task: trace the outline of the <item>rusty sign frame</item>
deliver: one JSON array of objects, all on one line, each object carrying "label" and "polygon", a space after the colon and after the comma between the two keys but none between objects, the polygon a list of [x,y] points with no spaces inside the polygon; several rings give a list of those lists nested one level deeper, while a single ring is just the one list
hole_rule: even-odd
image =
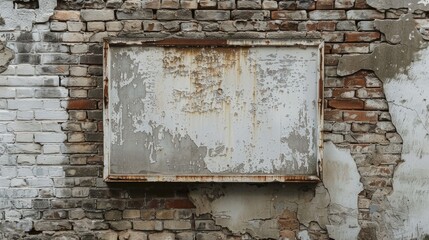
[{"label": "rusty sign frame", "polygon": [[[119,38],[104,38],[103,87],[103,107],[104,147],[104,169],[103,176],[105,181],[110,182],[252,182],[256,183],[271,182],[320,182],[322,178],[323,135],[322,134],[324,98],[323,94],[324,90],[324,42],[320,39],[216,39],[189,39],[169,38],[165,39]],[[109,144],[111,140],[110,136],[109,113],[109,82],[110,70],[109,65],[110,59],[109,50],[111,46],[118,47],[136,46],[179,47],[256,47],[260,46],[287,47],[298,47],[304,49],[308,47],[317,47],[319,55],[317,61],[319,67],[317,70],[317,90],[317,116],[318,116],[316,129],[317,135],[317,164],[316,175],[223,175],[219,174],[215,175],[169,175],[149,174],[145,175],[139,174],[112,174],[110,171]]]}]

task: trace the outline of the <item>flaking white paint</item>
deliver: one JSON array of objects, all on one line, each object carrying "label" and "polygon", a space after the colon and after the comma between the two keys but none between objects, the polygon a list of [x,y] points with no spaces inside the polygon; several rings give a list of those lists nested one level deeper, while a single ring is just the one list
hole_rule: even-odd
[{"label": "flaking white paint", "polygon": [[[402,158],[404,162],[398,166],[394,174],[393,183],[393,191],[388,198],[391,208],[384,222],[392,224],[396,228],[392,228],[394,239],[413,239],[411,238],[423,239],[429,232],[429,212],[427,208],[429,201],[429,114],[429,81],[426,80],[429,75],[429,48],[425,48],[416,54],[416,59],[408,68],[407,73],[399,73],[394,78],[386,80],[384,86],[386,97],[389,103],[389,108],[392,120],[403,140],[403,145]],[[397,219],[403,219],[398,222]]]},{"label": "flaking white paint", "polygon": [[[111,48],[111,57],[109,101],[111,151],[114,152],[126,145],[130,135],[143,134],[157,140],[146,141],[135,150],[148,152],[148,159],[142,159],[142,154],[134,154],[135,158],[126,155],[127,161],[136,162],[148,161],[145,170],[156,171],[152,166],[161,160],[175,166],[175,159],[166,158],[168,150],[163,143],[169,136],[174,148],[190,151],[182,144],[180,139],[190,139],[198,148],[199,156],[204,162],[196,173],[203,174],[205,169],[212,173],[291,174],[315,174],[317,165],[318,85],[318,47],[310,47],[303,49],[295,47],[221,48],[190,48],[130,47],[132,48]],[[133,122],[127,126],[124,122],[126,118],[131,118]],[[174,174],[170,169],[158,169],[164,172]],[[189,165],[199,164],[189,158]],[[130,67],[125,69],[124,60]],[[138,170],[132,166],[132,171]]]},{"label": "flaking white paint", "polygon": [[358,221],[358,194],[364,189],[360,181],[360,176],[355,161],[348,150],[338,148],[331,142],[326,142],[324,148],[324,161],[323,182],[329,193],[330,198],[329,213],[329,225],[327,225],[328,232],[330,237],[337,240],[346,240],[357,239],[360,229]]}]

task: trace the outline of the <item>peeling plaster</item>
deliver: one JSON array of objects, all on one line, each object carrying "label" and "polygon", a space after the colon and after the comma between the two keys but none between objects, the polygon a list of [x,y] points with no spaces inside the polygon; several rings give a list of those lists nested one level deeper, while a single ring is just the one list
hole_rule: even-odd
[{"label": "peeling plaster", "polygon": [[27,31],[31,31],[32,27],[34,23],[41,23],[49,21],[49,17],[53,15],[54,9],[57,5],[57,0],[39,0],[39,9],[14,9],[14,5],[13,1],[6,1],[2,0],[0,3],[0,9],[2,9],[2,12],[0,16],[4,21],[4,24],[0,24],[0,31],[7,31],[16,30]]},{"label": "peeling plaster", "polygon": [[[424,42],[416,30],[414,21],[410,15],[405,15],[398,21],[377,21],[378,28],[385,33],[387,40],[392,44],[401,43],[397,45],[383,44],[375,49],[371,55],[346,57],[340,59],[338,73],[343,75],[352,73],[361,69],[372,69],[384,83],[384,89],[393,123],[403,140],[402,158],[404,162],[397,167],[393,178],[393,190],[389,193],[376,192],[372,200],[383,207],[380,211],[373,210],[370,215],[378,224],[377,239],[423,239],[429,232],[429,215],[427,209],[427,205],[429,197],[429,179],[428,175],[429,167],[429,84],[427,77],[429,73],[429,52],[428,43]],[[346,65],[352,62],[356,63],[353,65]],[[382,196],[388,194],[387,198]]]},{"label": "peeling plaster", "polygon": [[425,11],[429,10],[429,0],[366,0],[367,4],[377,9],[381,10],[394,9],[407,8],[414,11],[415,10],[421,10]]},{"label": "peeling plaster", "polygon": [[[278,220],[285,211],[297,212],[297,219],[301,225],[308,227],[312,224],[318,224],[323,229],[328,229],[329,236],[337,240],[345,240],[356,239],[360,229],[358,222],[358,194],[363,190],[356,164],[348,150],[338,149],[332,142],[325,143],[324,158],[324,167],[325,171],[323,177],[325,186],[321,183],[317,185],[276,184],[266,185],[249,185],[245,184],[231,185],[209,184],[201,185],[190,191],[189,195],[195,206],[197,215],[209,213],[218,225],[229,229],[234,233],[248,233],[257,238],[273,238],[278,239],[280,236]],[[299,231],[295,229],[296,236],[301,240],[310,239],[308,231]]]}]

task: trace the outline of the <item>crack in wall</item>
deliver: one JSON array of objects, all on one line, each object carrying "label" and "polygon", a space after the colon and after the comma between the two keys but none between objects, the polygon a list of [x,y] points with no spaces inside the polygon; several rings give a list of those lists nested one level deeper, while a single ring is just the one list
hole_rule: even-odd
[{"label": "crack in wall", "polygon": [[[373,54],[357,56],[345,56],[340,59],[338,67],[338,75],[345,75],[351,74],[361,69],[373,70],[384,84],[384,90],[389,106],[389,111],[392,117],[392,122],[403,141],[402,156],[403,162],[395,167],[393,173],[393,184],[391,190],[378,190],[372,194],[370,209],[371,219],[378,224],[377,239],[400,239],[423,238],[429,231],[427,224],[429,220],[422,209],[426,208],[421,204],[429,197],[428,180],[424,172],[429,168],[429,151],[425,150],[429,143],[428,128],[423,120],[429,116],[428,109],[424,102],[429,98],[428,85],[425,80],[428,73],[427,67],[428,57],[428,45],[417,30],[412,14],[407,14],[394,21],[390,20],[376,21],[376,28],[385,34],[388,44],[382,44],[374,49]],[[383,1],[367,1],[372,7],[381,7],[370,3]],[[412,111],[417,115],[409,114],[403,110]],[[414,5],[410,3],[410,9],[415,9]],[[393,0],[390,4],[400,4]],[[388,5],[383,5],[382,9]]]}]

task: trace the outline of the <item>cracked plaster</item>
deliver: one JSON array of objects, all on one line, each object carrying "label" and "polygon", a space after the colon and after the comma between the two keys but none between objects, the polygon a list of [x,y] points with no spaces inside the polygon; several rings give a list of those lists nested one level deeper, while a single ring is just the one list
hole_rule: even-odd
[{"label": "cracked plaster", "polygon": [[16,30],[27,31],[31,31],[32,27],[34,23],[41,23],[49,21],[49,17],[53,15],[54,9],[57,5],[57,0],[39,0],[39,4],[40,8],[36,9],[14,9],[14,4],[12,0],[2,0],[0,3],[0,8],[2,11],[0,15],[0,19],[3,19],[4,24],[0,24],[0,31],[7,31]]},{"label": "cracked plaster", "polygon": [[[427,208],[427,204],[429,197],[429,178],[427,174],[429,170],[429,123],[429,83],[427,79],[429,72],[429,44],[425,42],[415,28],[415,22],[411,15],[404,15],[397,21],[388,20],[376,22],[376,27],[385,34],[388,44],[382,44],[374,50],[373,54],[365,55],[344,57],[340,59],[338,70],[339,75],[346,75],[351,74],[361,69],[369,69],[374,71],[384,84],[384,89],[393,123],[403,140],[402,158],[404,162],[395,169],[393,180],[393,190],[389,193],[375,192],[370,209],[372,219],[378,223],[377,239],[424,239],[429,233],[429,220]],[[399,5],[391,6],[386,7],[399,7]]]},{"label": "cracked plaster", "polygon": [[[337,148],[332,142],[325,143],[324,158],[324,172],[323,177],[325,185],[321,183],[314,185],[281,184],[259,185],[240,184],[232,185],[206,184],[191,190],[189,195],[196,207],[197,215],[210,213],[217,224],[228,229],[235,233],[248,233],[257,238],[271,238],[278,239],[280,235],[278,221],[279,217],[286,212],[296,212],[299,223],[307,227],[316,222],[323,229],[328,229],[329,236],[338,240],[344,239],[356,239],[360,229],[358,222],[358,210],[357,203],[358,195],[362,190],[362,186],[356,165],[349,151]],[[309,239],[309,233],[305,230],[294,229],[298,239]]]}]

